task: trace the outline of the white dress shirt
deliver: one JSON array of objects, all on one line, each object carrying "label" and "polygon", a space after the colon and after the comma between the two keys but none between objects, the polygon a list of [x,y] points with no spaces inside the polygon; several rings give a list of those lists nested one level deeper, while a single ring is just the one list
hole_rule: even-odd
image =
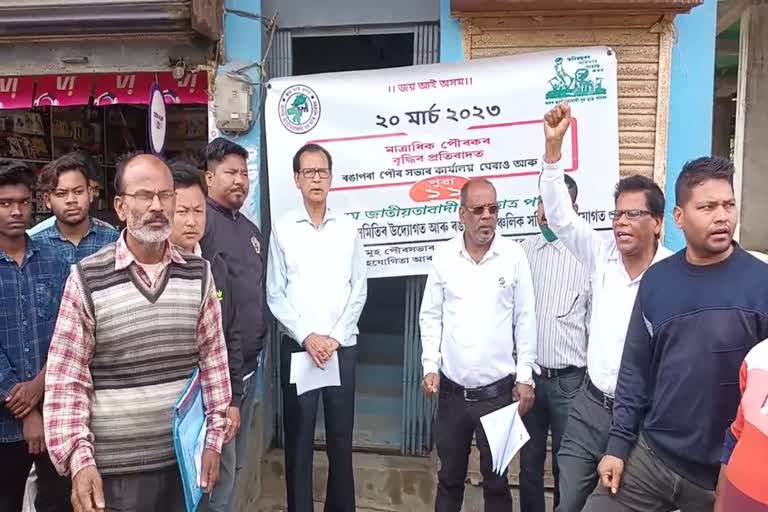
[{"label": "white dress shirt", "polygon": [[589,275],[585,268],[566,248],[560,239],[548,243],[543,235],[528,238],[521,244],[526,253],[531,270],[536,300],[535,306],[536,310],[538,344],[537,351],[537,364],[542,367],[552,369],[562,369],[569,366],[585,367],[587,362],[587,349],[591,304],[591,291]]},{"label": "white dress shirt", "polygon": [[[524,251],[519,244],[497,235],[482,260],[477,264],[466,251],[462,234],[440,245],[434,253],[421,306],[420,323],[424,375],[441,371],[450,380],[464,387],[471,388],[488,385],[516,373],[516,381],[532,385],[532,373],[539,370],[536,364],[536,322],[534,306],[535,300],[530,271]],[[518,359],[517,364],[513,355],[516,347]]]},{"label": "white dress shirt", "polygon": [[302,208],[291,211],[274,223],[271,234],[267,275],[267,301],[272,313],[294,339],[300,344],[312,333],[333,338],[343,346],[356,345],[358,330],[357,323],[366,300],[367,292],[366,263],[364,250],[354,221],[344,215],[337,215],[328,208],[323,221],[317,229],[312,223],[306,210]]},{"label": "white dress shirt", "polygon": [[[565,183],[562,165],[544,163],[540,185],[540,190],[548,225],[573,255],[585,266],[591,277],[592,293],[592,310],[587,359],[587,369],[591,382],[606,395],[614,394],[630,316],[633,308],[638,287],[644,272],[634,279],[629,278],[614,239],[605,239],[573,210],[572,202]],[[670,250],[659,244],[652,264],[672,254]]]}]

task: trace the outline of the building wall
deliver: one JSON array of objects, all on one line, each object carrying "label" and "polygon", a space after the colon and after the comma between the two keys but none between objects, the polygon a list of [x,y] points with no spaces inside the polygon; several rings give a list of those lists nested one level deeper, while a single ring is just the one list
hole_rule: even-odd
[{"label": "building wall", "polygon": [[666,163],[665,152],[668,103],[667,102],[672,28],[671,23],[657,15],[626,16],[591,15],[523,17],[509,15],[490,17],[470,17],[462,19],[464,55],[469,59],[528,53],[551,48],[605,45],[615,50],[618,58],[620,160],[620,175],[640,174],[663,182]]},{"label": "building wall", "polygon": [[675,226],[672,215],[675,199],[674,188],[675,182],[685,162],[698,157],[711,154],[713,105],[714,99],[714,82],[717,0],[705,0],[704,4],[693,9],[690,14],[675,17],[676,40],[673,48],[671,77],[669,134],[667,159],[666,192],[667,204],[664,229],[666,246],[674,250],[681,249],[685,244],[682,232]]},{"label": "building wall", "polygon": [[316,0],[263,0],[263,12],[265,16],[271,17],[277,14],[279,28],[331,27],[349,25],[376,24],[385,25],[403,23],[431,22],[438,21],[440,17],[440,0],[325,0],[319,4]]}]

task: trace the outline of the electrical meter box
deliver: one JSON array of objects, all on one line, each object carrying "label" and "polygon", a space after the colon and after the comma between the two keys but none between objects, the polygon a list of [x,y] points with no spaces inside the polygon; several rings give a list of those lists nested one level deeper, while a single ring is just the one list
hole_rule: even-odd
[{"label": "electrical meter box", "polygon": [[253,85],[245,78],[235,77],[224,74],[216,77],[215,84],[215,94],[214,98],[216,126],[219,130],[233,132],[244,132],[250,130],[253,120],[253,115],[251,110],[253,90]]}]

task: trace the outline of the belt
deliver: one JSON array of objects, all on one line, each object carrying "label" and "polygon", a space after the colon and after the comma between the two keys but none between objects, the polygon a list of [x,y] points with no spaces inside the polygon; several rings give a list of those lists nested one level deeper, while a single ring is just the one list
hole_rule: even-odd
[{"label": "belt", "polygon": [[493,383],[488,385],[474,388],[466,388],[450,380],[441,373],[440,376],[440,390],[441,394],[457,394],[462,395],[464,400],[468,402],[477,402],[492,399],[509,392],[510,397],[515,385],[515,376],[511,375]]},{"label": "belt", "polygon": [[541,371],[540,377],[542,378],[551,379],[570,374],[583,369],[583,368],[571,365],[561,369],[552,369],[540,367]]},{"label": "belt", "polygon": [[587,374],[585,378],[586,387],[589,395],[599,403],[607,410],[612,411],[614,403],[614,397],[610,395],[604,393],[598,388],[594,385]]}]

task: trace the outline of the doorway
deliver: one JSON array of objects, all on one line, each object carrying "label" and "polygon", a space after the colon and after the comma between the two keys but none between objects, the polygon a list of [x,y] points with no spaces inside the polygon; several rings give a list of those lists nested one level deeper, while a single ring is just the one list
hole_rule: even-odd
[{"label": "doorway", "polygon": [[[354,445],[356,450],[400,451],[402,442],[404,347],[406,327],[404,315],[407,277],[369,279],[367,301],[359,322],[358,353],[356,386]],[[414,65],[414,32],[362,35],[297,36],[292,37],[292,75],[369,70]],[[316,428],[316,443],[325,444],[325,428],[321,401]]]}]

